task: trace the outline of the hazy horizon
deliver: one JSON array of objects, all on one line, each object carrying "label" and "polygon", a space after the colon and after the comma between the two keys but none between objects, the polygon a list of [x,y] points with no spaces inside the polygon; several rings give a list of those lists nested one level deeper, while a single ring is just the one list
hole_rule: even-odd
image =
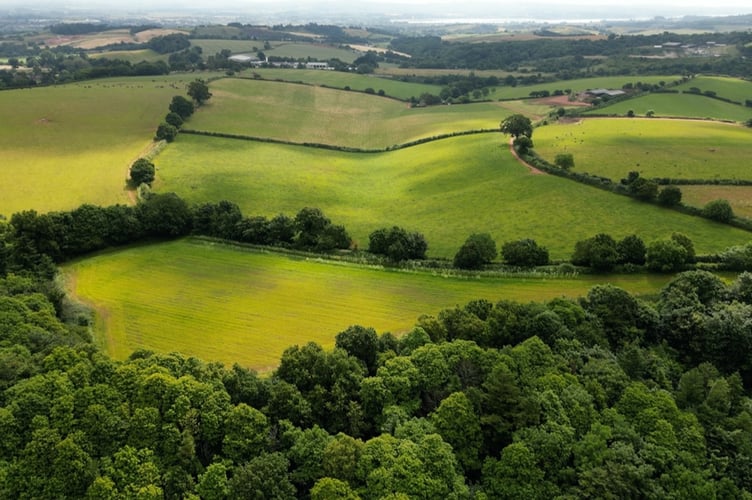
[{"label": "hazy horizon", "polygon": [[608,5],[596,0],[575,0],[566,4],[549,0],[535,0],[522,4],[510,1],[470,0],[460,3],[453,0],[363,0],[355,2],[339,0],[264,0],[258,1],[236,0],[217,0],[209,3],[196,0],[162,0],[158,2],[143,0],[131,0],[120,4],[105,0],[4,0],[0,10],[63,11],[70,14],[99,12],[102,16],[176,14],[214,16],[236,16],[240,19],[261,19],[270,15],[279,16],[305,17],[313,21],[332,18],[338,15],[376,14],[385,18],[402,19],[429,18],[439,19],[446,18],[483,20],[509,20],[520,19],[531,20],[582,19],[644,19],[656,17],[713,16],[752,14],[752,8],[747,1],[723,0],[713,3],[694,1],[665,0],[661,2],[652,2],[640,0],[626,4]]}]

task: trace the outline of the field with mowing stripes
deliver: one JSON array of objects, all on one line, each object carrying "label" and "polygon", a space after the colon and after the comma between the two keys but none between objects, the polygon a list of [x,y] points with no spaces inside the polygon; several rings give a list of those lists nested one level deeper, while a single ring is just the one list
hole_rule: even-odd
[{"label": "field with mowing stripes", "polygon": [[211,101],[192,117],[186,128],[198,130],[274,138],[298,142],[310,142],[362,148],[382,148],[430,136],[475,129],[498,129],[500,121],[511,113],[500,103],[483,103],[452,106],[436,106],[424,108],[411,108],[402,102],[378,96],[304,85],[243,79],[223,79],[212,83],[211,88],[213,95]]},{"label": "field with mowing stripes", "polygon": [[[248,251],[188,239],[167,243],[126,249],[94,256],[65,266],[71,291],[98,310],[98,336],[106,351],[117,359],[124,359],[135,349],[144,348],[162,352],[176,351],[229,365],[235,362],[264,372],[276,367],[283,350],[292,345],[314,341],[330,349],[337,333],[354,324],[371,326],[382,332],[400,333],[411,329],[421,314],[436,314],[442,309],[480,298],[491,300],[512,299],[522,302],[544,300],[562,296],[579,297],[595,284],[604,281],[601,277],[569,279],[529,279],[451,278],[422,273],[404,273]],[[668,276],[632,275],[607,279],[635,294],[654,293],[668,281]]]},{"label": "field with mowing stripes", "polygon": [[174,191],[192,203],[228,199],[239,204],[244,214],[273,216],[281,212],[292,216],[305,206],[318,207],[337,224],[344,224],[361,248],[368,246],[368,234],[381,227],[396,225],[424,233],[429,243],[428,255],[451,258],[470,233],[489,232],[498,243],[529,237],[548,247],[553,259],[569,259],[576,241],[604,231],[620,238],[635,232],[648,241],[680,231],[691,237],[700,254],[748,241],[749,233],[705,220],[684,215],[553,176],[531,174],[514,160],[508,149],[507,138],[499,134],[483,134],[451,138],[401,150],[376,154],[342,153],[318,149],[195,136],[183,134],[157,157],[157,191]]},{"label": "field with mowing stripes", "polygon": [[372,88],[376,92],[383,90],[386,95],[400,99],[407,100],[413,97],[418,97],[424,93],[439,94],[442,88],[438,85],[405,82],[392,78],[333,71],[271,68],[257,68],[252,70],[244,71],[244,75],[248,76],[252,73],[258,74],[263,78],[269,80],[278,80],[290,82],[302,82],[314,85],[327,86],[342,89],[349,87],[353,90],[364,91],[368,88]]},{"label": "field with mowing stripes", "polygon": [[611,119],[586,119],[574,124],[559,124],[537,128],[534,133],[535,149],[540,156],[552,162],[558,153],[573,153],[575,161],[575,170],[603,176],[616,181],[627,176],[629,171],[638,171],[643,177],[660,177],[702,179],[752,179],[752,166],[749,161],[752,156],[752,128],[714,122],[698,121],[625,118]]}]

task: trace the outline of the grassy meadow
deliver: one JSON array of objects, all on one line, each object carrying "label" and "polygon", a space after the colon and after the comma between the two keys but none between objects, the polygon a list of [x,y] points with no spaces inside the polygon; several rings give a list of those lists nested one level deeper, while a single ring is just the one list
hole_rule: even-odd
[{"label": "grassy meadow", "polygon": [[424,93],[430,93],[438,95],[441,90],[441,86],[417,83],[405,82],[392,78],[335,71],[311,70],[284,68],[256,68],[243,74],[257,73],[266,80],[278,80],[292,82],[301,82],[314,85],[327,86],[342,89],[349,87],[354,90],[363,91],[370,88],[377,92],[382,89],[387,96],[405,100],[419,96]]},{"label": "grassy meadow", "polygon": [[744,104],[746,100],[752,99],[752,82],[736,78],[713,76],[697,76],[678,86],[677,89],[686,91],[693,87],[698,88],[703,92],[710,91],[714,92],[720,97],[726,98]]},{"label": "grassy meadow", "polygon": [[576,241],[604,231],[620,238],[635,233],[647,241],[665,237],[675,231],[687,233],[700,253],[723,249],[749,240],[749,233],[705,220],[684,215],[552,176],[531,174],[511,157],[506,138],[497,133],[452,138],[391,152],[375,154],[342,153],[319,149],[196,136],[182,135],[156,158],[157,175],[156,190],[174,191],[192,203],[227,199],[238,203],[245,214],[273,216],[279,213],[293,215],[306,206],[318,207],[337,224],[344,224],[361,248],[367,247],[369,234],[380,227],[396,225],[424,233],[429,244],[428,255],[451,258],[469,234],[488,231],[498,243],[529,237],[548,247],[553,259],[569,259]]},{"label": "grassy meadow", "polygon": [[105,51],[97,53],[93,53],[89,54],[89,58],[94,59],[103,58],[124,60],[134,64],[144,61],[152,62],[161,60],[167,62],[169,55],[167,54],[160,54],[150,49],[141,49],[139,50],[121,50]]},{"label": "grassy meadow", "polygon": [[3,167],[0,171],[0,184],[3,188],[3,195],[0,199],[0,213],[8,216],[17,211],[31,208],[41,212],[74,208],[83,203],[103,205],[129,202],[124,188],[129,166],[146,149],[151,148],[153,133],[167,110],[172,95],[185,94],[185,85],[197,76],[176,74],[171,76],[106,79],[50,87],[0,91],[0,107],[3,111],[3,118],[0,122],[0,148]]},{"label": "grassy meadow", "polygon": [[524,86],[508,87],[509,86],[500,87],[493,96],[495,98],[512,99],[516,99],[528,97],[532,91],[542,91],[546,90],[552,93],[556,90],[564,90],[569,89],[575,94],[590,89],[604,88],[615,89],[621,89],[625,84],[630,83],[634,84],[640,82],[654,84],[658,84],[662,81],[668,83],[678,80],[680,76],[611,76],[607,77],[600,77],[576,79]]},{"label": "grassy meadow", "polygon": [[382,148],[430,136],[474,129],[496,129],[502,119],[512,113],[499,103],[481,103],[464,105],[411,108],[402,102],[378,96],[305,85],[258,80],[229,78],[211,82],[213,97],[185,126],[192,129],[281,139],[297,142],[311,142],[363,148]]},{"label": "grassy meadow", "polygon": [[[562,296],[583,296],[591,286],[604,281],[603,276],[566,279],[540,279],[464,278],[381,270],[345,264],[248,251],[188,239],[109,252],[66,265],[64,269],[71,292],[98,312],[97,340],[115,359],[124,359],[135,349],[144,348],[162,352],[176,351],[229,365],[236,362],[263,372],[275,368],[283,350],[292,345],[314,341],[326,347],[332,347],[337,333],[354,324],[374,327],[379,332],[390,331],[397,334],[410,330],[421,314],[437,314],[441,309],[465,304],[472,299],[540,301]],[[604,279],[633,293],[655,293],[668,281],[668,276],[631,275],[610,277]]]},{"label": "grassy meadow", "polygon": [[629,110],[633,111],[636,116],[644,116],[651,109],[657,117],[679,117],[721,120],[728,120],[742,122],[752,117],[752,109],[705,96],[694,94],[671,94],[651,93],[646,95],[623,101],[605,107],[590,111],[585,113],[622,115],[626,116]]},{"label": "grassy meadow", "polygon": [[583,119],[576,123],[556,124],[537,128],[534,133],[535,150],[542,157],[552,161],[558,153],[572,153],[575,160],[575,170],[603,176],[616,181],[627,176],[629,171],[638,171],[643,177],[659,177],[705,179],[752,179],[749,160],[752,156],[752,129],[741,126],[706,121],[612,118]]}]

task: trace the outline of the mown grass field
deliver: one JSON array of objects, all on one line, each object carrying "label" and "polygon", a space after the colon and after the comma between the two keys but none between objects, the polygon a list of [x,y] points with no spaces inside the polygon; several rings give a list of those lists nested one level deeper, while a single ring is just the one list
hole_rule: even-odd
[{"label": "mown grass field", "polygon": [[424,108],[411,108],[402,102],[378,96],[305,85],[256,80],[228,78],[212,82],[211,87],[213,95],[212,100],[190,119],[185,128],[198,130],[274,138],[298,142],[310,142],[362,148],[383,148],[426,137],[460,131],[498,128],[500,121],[511,113],[500,103],[483,103],[449,106],[435,106]]},{"label": "mown grass field", "polygon": [[370,87],[377,92],[382,89],[387,96],[405,100],[419,96],[424,93],[439,94],[441,90],[441,86],[406,82],[391,78],[334,71],[273,68],[257,68],[251,70],[243,71],[243,75],[249,75],[253,72],[268,80],[281,80],[291,82],[300,82],[342,89],[348,87],[353,90],[364,91]]},{"label": "mown grass field", "polygon": [[752,186],[728,186],[706,185],[688,185],[686,186],[679,186],[682,192],[682,202],[688,205],[700,207],[705,206],[708,202],[719,199],[724,199],[728,201],[732,207],[734,214],[741,217],[752,218]]},{"label": "mown grass field", "polygon": [[609,114],[626,116],[629,110],[633,110],[636,116],[644,116],[651,109],[657,117],[680,117],[736,121],[741,122],[748,120],[752,115],[752,109],[705,96],[693,94],[664,94],[653,93],[619,102],[612,105],[587,112],[594,114]]},{"label": "mown grass field", "polygon": [[0,121],[0,182],[3,192],[0,201],[0,213],[8,216],[17,211],[31,208],[41,212],[74,208],[83,203],[104,205],[128,202],[124,188],[128,168],[144,149],[151,147],[154,130],[165,114],[172,95],[185,94],[185,84],[197,77],[190,74],[153,77],[107,79],[50,87],[0,91],[0,107],[3,117]]},{"label": "mown grass field", "polygon": [[[422,314],[437,314],[440,310],[481,298],[493,301],[512,299],[522,302],[541,301],[562,296],[576,297],[586,294],[590,287],[604,281],[603,277],[586,277],[574,279],[509,279],[441,277],[425,273],[407,273],[248,251],[190,240],[136,247],[99,255],[64,266],[71,291],[80,299],[92,305],[98,313],[97,331],[99,343],[116,359],[124,359],[135,349],[143,348],[163,352],[176,351],[229,365],[236,362],[263,372],[275,368],[283,351],[289,346],[313,341],[331,348],[337,333],[354,324],[374,327],[379,333],[389,331],[398,334],[410,330]],[[635,293],[654,293],[668,281],[668,276],[632,275],[609,277],[604,280]]]},{"label": "mown grass field", "polygon": [[549,248],[553,259],[569,259],[576,241],[605,231],[618,238],[635,233],[647,241],[668,236],[675,231],[687,233],[700,253],[720,250],[749,240],[750,233],[660,208],[552,176],[531,174],[513,159],[508,149],[507,138],[499,134],[484,134],[452,138],[392,152],[375,154],[342,153],[318,149],[195,136],[183,134],[162,152],[155,162],[158,170],[155,188],[160,191],[173,191],[193,203],[228,199],[239,204],[244,214],[273,216],[279,213],[293,215],[306,206],[318,207],[337,224],[344,224],[361,248],[367,247],[369,233],[381,227],[396,225],[424,233],[429,243],[429,256],[452,258],[469,233],[489,232],[499,245],[506,241],[530,237]]},{"label": "mown grass field", "polygon": [[616,181],[627,176],[629,171],[638,171],[643,177],[657,177],[707,179],[752,179],[749,160],[752,156],[752,129],[741,126],[706,121],[612,118],[592,118],[575,123],[551,125],[537,128],[534,133],[535,150],[541,157],[553,161],[557,153],[572,153],[575,160],[575,170],[604,176]]},{"label": "mown grass field", "polygon": [[142,49],[140,50],[106,51],[98,53],[92,53],[88,55],[92,59],[104,58],[124,60],[134,64],[143,61],[153,62],[161,60],[167,62],[169,55],[167,54],[160,54],[150,49]]}]

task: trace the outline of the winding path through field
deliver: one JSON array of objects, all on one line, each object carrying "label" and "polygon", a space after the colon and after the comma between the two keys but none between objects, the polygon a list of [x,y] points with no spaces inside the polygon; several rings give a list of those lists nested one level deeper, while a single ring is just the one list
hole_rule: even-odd
[{"label": "winding path through field", "polygon": [[530,173],[534,175],[546,175],[546,173],[531,165],[525,161],[520,157],[518,153],[513,146],[514,138],[510,137],[509,143],[509,147],[510,151],[517,161],[529,169]]}]

